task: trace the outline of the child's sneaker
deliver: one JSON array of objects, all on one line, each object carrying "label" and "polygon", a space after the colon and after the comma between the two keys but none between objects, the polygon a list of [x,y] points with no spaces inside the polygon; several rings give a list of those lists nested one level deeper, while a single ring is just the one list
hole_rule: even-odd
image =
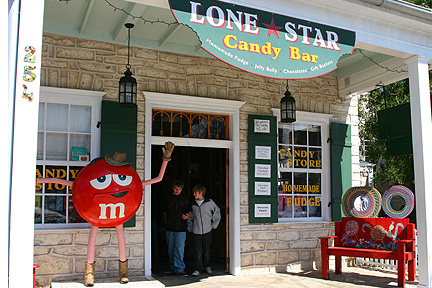
[{"label": "child's sneaker", "polygon": [[206,273],[211,274],[212,272],[212,270],[210,266],[209,266],[205,268]]},{"label": "child's sneaker", "polygon": [[200,275],[200,272],[196,270],[191,274],[191,275],[196,277]]}]

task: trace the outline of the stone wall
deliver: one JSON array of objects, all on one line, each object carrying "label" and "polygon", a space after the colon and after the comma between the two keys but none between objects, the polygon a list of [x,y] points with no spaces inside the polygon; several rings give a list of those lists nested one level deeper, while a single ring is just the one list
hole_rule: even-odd
[{"label": "stone wall", "polygon": [[[241,225],[241,262],[243,267],[264,269],[311,268],[319,258],[318,237],[328,235],[332,227],[331,223],[248,225],[247,122],[248,114],[272,115],[271,108],[278,108],[286,88],[286,80],[266,78],[242,71],[216,59],[190,56],[141,48],[131,47],[131,70],[138,83],[138,90],[194,96],[245,101],[247,103],[240,109],[240,162]],[[101,91],[106,92],[105,99],[117,100],[118,81],[123,75],[127,61],[127,46],[51,34],[44,34],[42,57],[41,86],[57,87]],[[88,230],[65,230],[61,231],[35,231],[35,263],[42,264],[38,271],[38,276],[50,279],[82,278],[86,253]],[[298,110],[329,114],[333,116],[330,121],[352,124],[353,133],[357,133],[357,97],[339,97],[337,77],[333,75],[326,75],[313,79],[289,80],[289,88],[296,100]],[[98,275],[117,275],[117,240],[114,230],[104,229],[98,233],[96,256]],[[126,228],[127,249],[131,274],[142,273],[144,252],[143,243],[144,238],[142,209],[139,210],[137,220],[137,228]],[[144,177],[144,96],[139,92],[138,99],[138,130],[137,171],[140,177]],[[353,162],[358,164],[358,139],[353,137]],[[353,167],[354,183],[359,179],[359,169]]]}]

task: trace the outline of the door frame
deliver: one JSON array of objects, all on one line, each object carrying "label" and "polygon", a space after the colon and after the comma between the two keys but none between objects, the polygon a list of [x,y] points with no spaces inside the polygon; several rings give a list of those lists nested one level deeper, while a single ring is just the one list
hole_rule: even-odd
[{"label": "door frame", "polygon": [[[229,216],[229,273],[240,276],[241,270],[240,247],[240,112],[240,108],[247,102],[222,99],[199,97],[143,91],[145,99],[145,132],[144,141],[145,145],[144,152],[144,179],[151,179],[151,145],[162,145],[167,141],[173,142],[176,146],[218,148],[224,148],[229,150],[229,200],[230,205]],[[186,138],[174,137],[152,136],[152,109],[161,109],[191,112],[199,112],[219,114],[224,114],[229,116],[229,130],[230,140],[225,140]],[[146,276],[151,276],[151,184],[144,187],[144,272]]]}]

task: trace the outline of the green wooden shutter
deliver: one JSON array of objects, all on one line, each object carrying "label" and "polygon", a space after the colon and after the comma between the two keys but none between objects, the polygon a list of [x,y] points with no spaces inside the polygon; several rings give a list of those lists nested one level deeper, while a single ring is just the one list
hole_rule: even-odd
[{"label": "green wooden shutter", "polygon": [[352,179],[351,142],[351,126],[347,124],[335,123],[331,123],[331,193],[332,221],[340,221],[343,216],[342,207],[342,201],[343,195],[352,185]]},{"label": "green wooden shutter", "polygon": [[[275,116],[249,115],[248,121],[248,145],[249,203],[249,223],[278,223],[278,188],[277,184],[278,178],[277,124],[277,120]],[[265,169],[263,174],[255,174],[261,167]],[[258,193],[263,190],[267,193]],[[257,149],[260,155],[256,155]],[[265,174],[269,171],[269,175]]]},{"label": "green wooden shutter", "polygon": [[[124,108],[119,106],[118,102],[108,101],[102,101],[101,130],[101,137],[100,154],[102,158],[107,154],[113,154],[117,151],[124,153],[126,153],[127,158],[127,162],[131,163],[133,168],[136,169],[137,132],[137,108]],[[135,214],[130,220],[124,223],[124,227],[135,227]]]}]

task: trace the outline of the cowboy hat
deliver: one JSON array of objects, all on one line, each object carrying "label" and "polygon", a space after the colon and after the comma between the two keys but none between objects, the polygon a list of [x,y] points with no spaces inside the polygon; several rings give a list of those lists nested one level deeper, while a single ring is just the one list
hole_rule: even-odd
[{"label": "cowboy hat", "polygon": [[113,154],[115,155],[107,154],[105,156],[105,161],[109,164],[113,166],[122,166],[131,165],[131,164],[126,162],[126,153],[122,153],[118,151],[117,151]]}]

